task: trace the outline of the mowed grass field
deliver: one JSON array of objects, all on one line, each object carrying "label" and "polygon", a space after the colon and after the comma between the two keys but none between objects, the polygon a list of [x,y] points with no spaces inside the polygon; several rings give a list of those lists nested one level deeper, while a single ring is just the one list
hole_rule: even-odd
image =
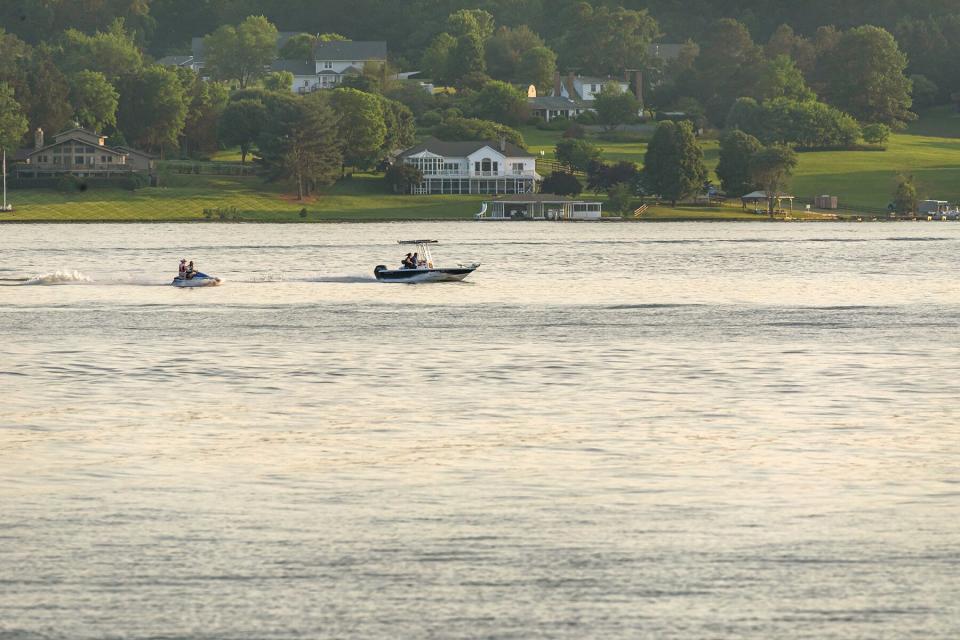
[{"label": "mowed grass field", "polygon": [[[809,199],[822,194],[836,195],[844,207],[872,209],[885,208],[891,199],[898,173],[914,175],[921,199],[930,198],[960,202],[960,114],[951,106],[932,109],[926,112],[904,132],[893,134],[885,151],[846,151],[808,152],[799,154],[799,163],[792,180],[793,195]],[[646,149],[645,142],[608,142],[591,135],[590,140],[604,150],[604,157],[609,160],[628,160],[642,165]],[[559,132],[544,131],[528,126],[521,131],[534,153],[544,150],[546,157],[550,157],[556,143],[563,135]],[[719,149],[717,140],[701,140],[712,181],[718,182],[713,172],[719,159]]]},{"label": "mowed grass field", "polygon": [[[0,212],[0,221],[205,221],[204,209],[236,209],[238,221],[259,222],[391,221],[404,220],[469,220],[479,209],[482,196],[414,196],[389,193],[380,175],[354,174],[306,203],[297,202],[286,185],[267,183],[258,177],[190,175],[175,174],[164,180],[164,186],[133,191],[94,188],[66,193],[45,189],[10,190],[8,198],[15,206],[14,212]],[[960,202],[960,117],[951,106],[930,110],[905,131],[892,136],[886,151],[829,152],[801,153],[792,185],[794,195],[808,199],[820,194],[837,195],[845,208],[884,209],[891,198],[897,173],[909,173],[915,177],[921,197]],[[736,207],[709,208],[695,207],[654,207],[642,217],[647,220],[686,219],[758,219]],[[590,138],[604,150],[604,157],[610,161],[629,160],[642,165],[647,143],[639,140],[609,141],[595,135]],[[521,130],[532,152],[550,158],[561,133],[527,127]],[[702,140],[706,161],[712,172],[718,160],[718,143],[714,140]],[[234,162],[239,158],[233,149],[220,153],[218,161]],[[306,217],[299,216],[305,207]]]},{"label": "mowed grass field", "polygon": [[[277,184],[266,183],[259,177],[174,175],[167,180],[167,186],[142,188],[134,192],[117,189],[92,189],[67,193],[45,189],[15,190],[8,193],[15,207],[14,212],[0,212],[0,221],[205,221],[204,209],[236,209],[238,221],[266,222],[371,221],[467,219],[479,210],[481,197],[435,196],[400,196],[387,192],[382,177],[369,174],[357,174],[339,182],[326,193],[302,203]],[[307,217],[300,217],[301,208],[307,210]],[[220,221],[215,213],[212,220]]]}]

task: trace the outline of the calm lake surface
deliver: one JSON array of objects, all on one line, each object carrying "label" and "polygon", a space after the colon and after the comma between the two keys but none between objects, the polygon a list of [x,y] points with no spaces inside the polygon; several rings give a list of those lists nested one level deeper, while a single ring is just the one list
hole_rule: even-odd
[{"label": "calm lake surface", "polygon": [[[960,638],[960,224],[667,224],[438,223],[365,225],[0,225],[0,366],[0,638],[638,638]],[[465,283],[418,285],[376,283],[373,266],[400,264],[399,238],[438,237],[438,262],[483,262]],[[167,286],[181,256],[227,281],[219,288],[182,290]]]}]

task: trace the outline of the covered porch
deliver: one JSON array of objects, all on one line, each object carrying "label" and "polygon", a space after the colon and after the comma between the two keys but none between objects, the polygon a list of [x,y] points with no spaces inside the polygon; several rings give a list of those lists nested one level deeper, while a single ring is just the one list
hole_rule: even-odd
[{"label": "covered porch", "polygon": [[602,203],[584,201],[548,194],[519,194],[506,196],[483,202],[482,210],[474,217],[479,220],[596,220],[602,218]]}]

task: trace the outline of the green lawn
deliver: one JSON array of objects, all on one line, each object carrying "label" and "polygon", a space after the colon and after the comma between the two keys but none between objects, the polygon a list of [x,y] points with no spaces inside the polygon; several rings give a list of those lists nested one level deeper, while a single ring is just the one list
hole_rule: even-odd
[{"label": "green lawn", "polygon": [[[343,180],[311,202],[301,204],[289,195],[289,187],[266,183],[258,177],[219,176],[174,174],[165,180],[164,185],[131,192],[117,189],[96,189],[66,194],[46,189],[12,190],[8,197],[17,210],[0,214],[0,221],[127,221],[142,220],[205,221],[204,209],[236,207],[240,221],[301,221],[300,209],[307,208],[307,221],[365,221],[469,219],[478,209],[482,196],[420,196],[396,195],[388,192],[380,177],[365,173]],[[904,132],[893,135],[886,151],[828,152],[802,153],[793,181],[794,194],[805,199],[823,193],[839,196],[842,206],[867,209],[883,209],[891,197],[897,172],[910,173],[916,177],[920,196],[960,202],[960,117],[951,106],[930,110]],[[719,209],[662,207],[652,209],[642,219],[758,219],[732,206]],[[628,160],[642,164],[647,144],[639,141],[606,141],[593,138],[609,160]],[[543,150],[549,158],[562,134],[528,127],[521,130],[533,153]],[[708,166],[714,168],[718,159],[717,141],[702,141]],[[216,158],[222,162],[235,162],[236,150],[225,151]]]},{"label": "green lawn", "polygon": [[[872,209],[885,208],[891,197],[897,173],[912,174],[916,180],[920,197],[960,202],[960,116],[952,106],[935,108],[923,113],[920,119],[903,132],[892,135],[886,151],[838,151],[801,153],[792,184],[793,195],[809,199],[821,194],[837,195],[844,207]],[[607,142],[592,135],[588,138],[604,150],[604,158],[611,161],[628,160],[642,165],[647,145],[641,142]],[[535,153],[543,149],[549,158],[556,143],[562,136],[561,132],[542,131],[528,126],[521,131]],[[718,143],[714,140],[702,140],[707,167],[713,172],[719,159]],[[711,179],[716,182],[716,176],[711,173]]]},{"label": "green lawn", "polygon": [[9,197],[16,207],[14,212],[0,213],[0,220],[33,221],[132,221],[136,220],[193,221],[205,220],[204,209],[236,207],[239,220],[265,222],[301,221],[300,209],[308,209],[307,221],[370,221],[466,219],[479,210],[480,197],[434,196],[399,196],[385,191],[382,179],[368,174],[358,174],[340,182],[327,193],[308,203],[299,203],[277,185],[266,184],[258,177],[173,175],[166,186],[145,188],[132,192],[116,189],[95,189],[67,194],[45,189],[11,191]]}]

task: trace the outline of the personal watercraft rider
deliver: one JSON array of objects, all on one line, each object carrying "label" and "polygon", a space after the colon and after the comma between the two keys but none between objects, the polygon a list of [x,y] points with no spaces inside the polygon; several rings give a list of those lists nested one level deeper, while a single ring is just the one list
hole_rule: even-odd
[{"label": "personal watercraft rider", "polygon": [[185,277],[189,280],[193,278],[196,274],[193,261],[191,260],[187,266]]},{"label": "personal watercraft rider", "polygon": [[179,266],[178,277],[183,280],[186,276],[187,267],[186,266],[186,259],[181,259]]}]

